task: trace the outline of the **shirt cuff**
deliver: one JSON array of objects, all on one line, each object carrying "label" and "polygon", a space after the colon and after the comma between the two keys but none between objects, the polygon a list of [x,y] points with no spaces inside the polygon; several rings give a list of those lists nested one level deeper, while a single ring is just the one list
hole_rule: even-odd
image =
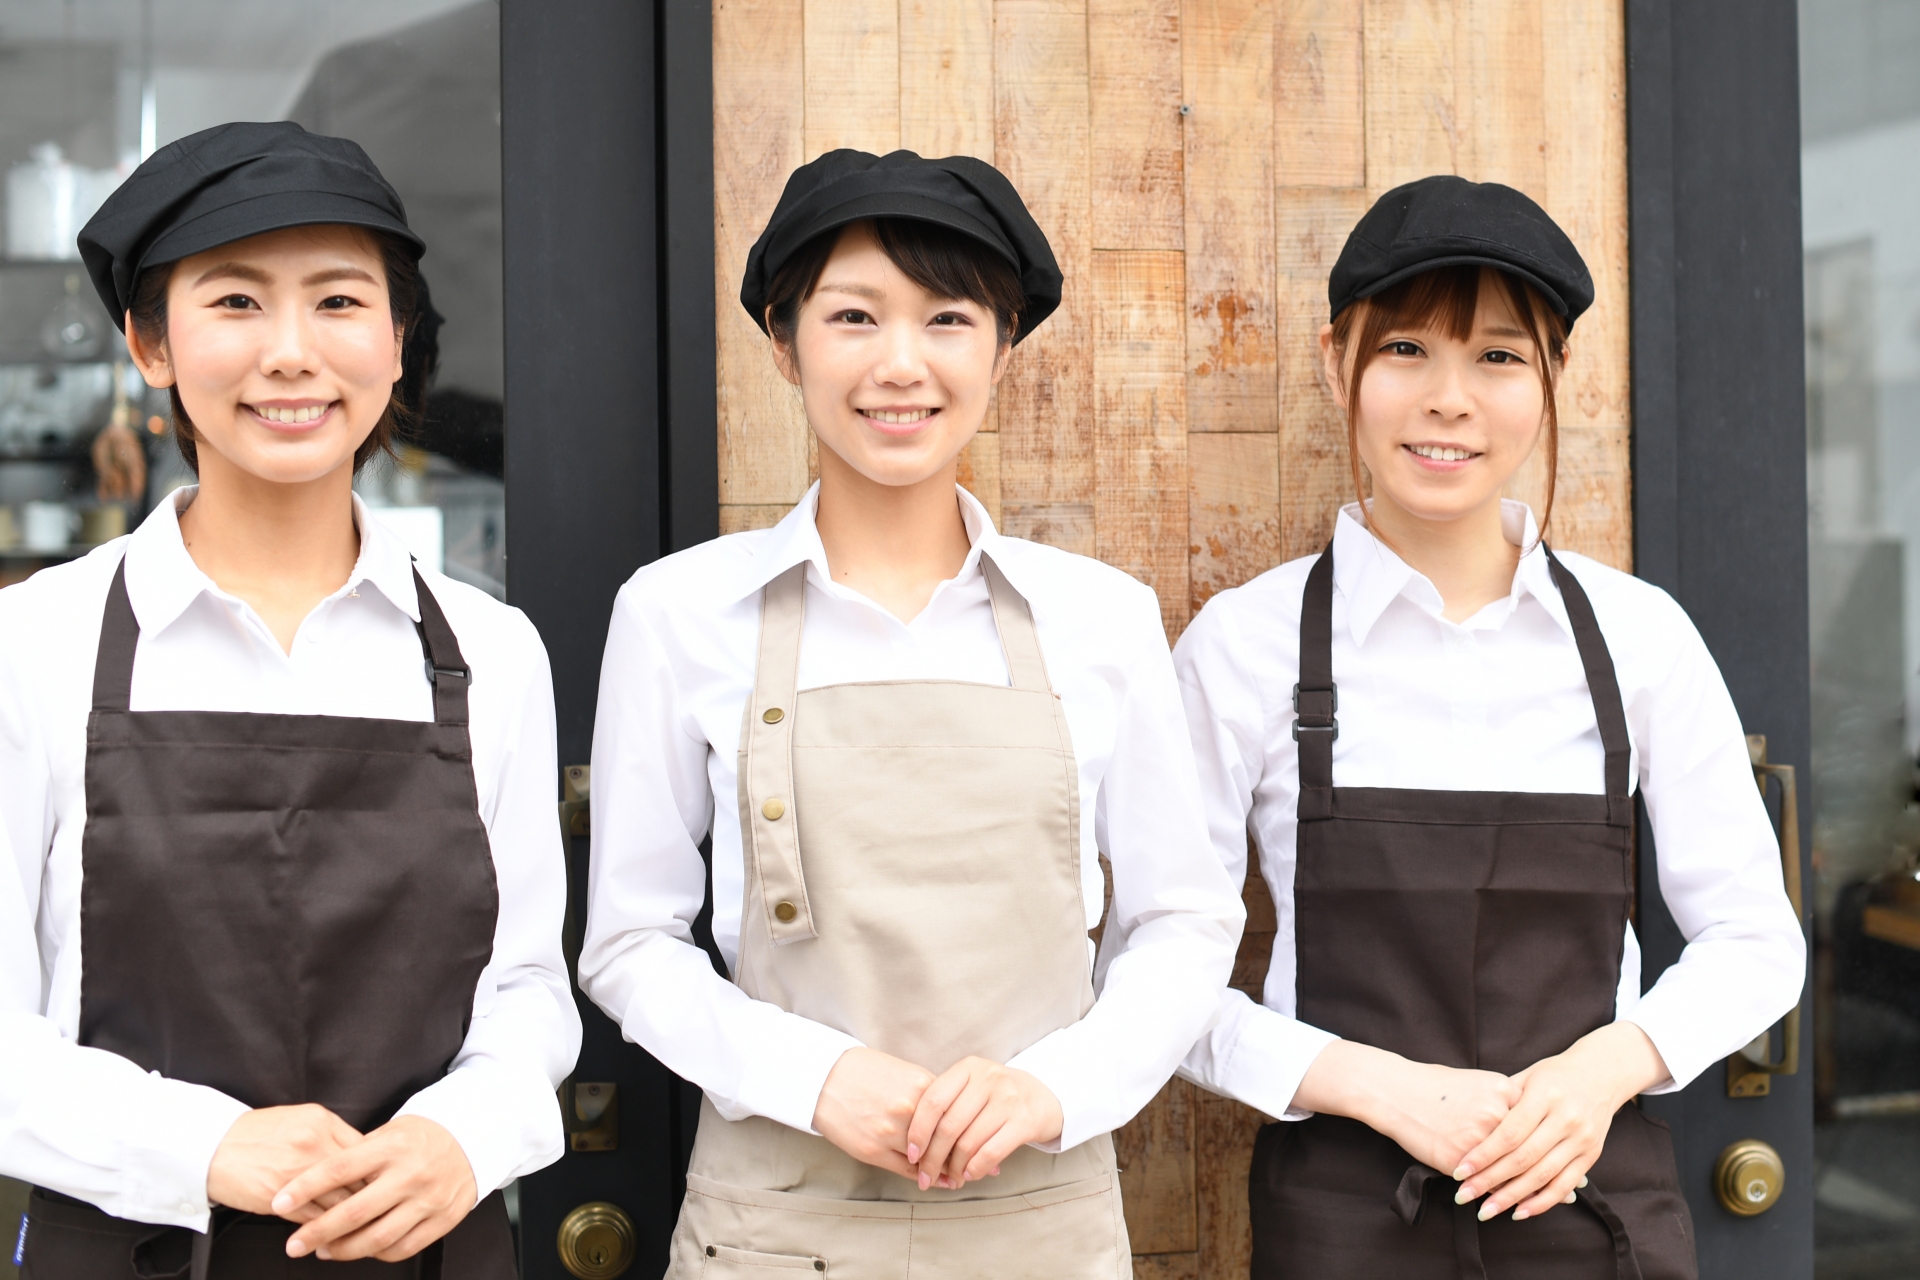
[{"label": "shirt cuff", "polygon": [[756,1055],[738,1099],[727,1100],[708,1094],[723,1119],[738,1120],[756,1114],[803,1132],[818,1135],[812,1124],[826,1080],[841,1057],[850,1049],[864,1047],[860,1040],[834,1028],[794,1015],[782,1014],[778,1054]]},{"label": "shirt cuff", "polygon": [[1068,1038],[1055,1031],[1008,1060],[1007,1067],[1032,1074],[1052,1091],[1061,1108],[1063,1123],[1061,1135],[1053,1142],[1028,1144],[1045,1153],[1058,1154],[1113,1129],[1108,1120],[1119,1113],[1120,1106],[1113,1074],[1090,1071]]},{"label": "shirt cuff", "polygon": [[[207,1231],[211,1212],[207,1189],[211,1160],[234,1123],[252,1108],[211,1087],[165,1079],[164,1097],[143,1108],[141,1143],[124,1147],[126,1196],[98,1203],[100,1208],[113,1215],[161,1225],[182,1226],[201,1232]],[[154,1073],[154,1082],[160,1085],[163,1079]]]},{"label": "shirt cuff", "polygon": [[1246,1000],[1213,1028],[1184,1063],[1181,1073],[1209,1090],[1227,1095],[1272,1117],[1292,1121],[1307,1119],[1315,1113],[1294,1106],[1293,1100],[1305,1075],[1322,1051],[1340,1036]]},{"label": "shirt cuff", "polygon": [[544,1077],[518,1079],[495,1063],[474,1062],[457,1068],[409,1099],[396,1115],[415,1115],[442,1125],[453,1137],[468,1160],[475,1183],[476,1203],[518,1176],[553,1163],[563,1154],[564,1134],[557,1096]]}]

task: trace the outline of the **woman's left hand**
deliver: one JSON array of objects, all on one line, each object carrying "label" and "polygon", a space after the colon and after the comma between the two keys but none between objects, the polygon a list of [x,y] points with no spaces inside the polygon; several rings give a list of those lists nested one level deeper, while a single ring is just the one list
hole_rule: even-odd
[{"label": "woman's left hand", "polygon": [[1513,1078],[1521,1088],[1521,1097],[1495,1131],[1465,1156],[1453,1176],[1463,1181],[1455,1200],[1461,1205],[1486,1194],[1479,1216],[1483,1222],[1511,1208],[1517,1221],[1542,1214],[1556,1205],[1571,1202],[1588,1169],[1599,1159],[1615,1112],[1638,1094],[1669,1077],[1666,1066],[1647,1035],[1632,1022],[1617,1022],[1590,1033],[1561,1054],[1540,1061]]},{"label": "woman's left hand", "polygon": [[1058,1139],[1065,1123],[1061,1106],[1053,1092],[1034,1075],[978,1057],[967,1057],[936,1078],[923,1092],[908,1129],[908,1162],[917,1164],[921,1189],[936,1185],[957,1189],[968,1181],[998,1173],[1002,1161],[1025,1144]]},{"label": "woman's left hand", "polygon": [[272,1199],[273,1213],[289,1218],[333,1190],[365,1183],[358,1191],[303,1226],[288,1239],[287,1254],[292,1258],[314,1253],[326,1261],[348,1261],[371,1257],[388,1262],[401,1262],[448,1233],[475,1206],[477,1192],[471,1167],[459,1143],[442,1125],[417,1115],[400,1116],[368,1134],[361,1142],[322,1161],[295,1178]]}]

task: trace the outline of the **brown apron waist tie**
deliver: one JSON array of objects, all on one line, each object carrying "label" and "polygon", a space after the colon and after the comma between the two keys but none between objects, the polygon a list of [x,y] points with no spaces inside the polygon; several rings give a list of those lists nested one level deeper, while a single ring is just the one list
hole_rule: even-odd
[{"label": "brown apron waist tie", "polygon": [[[1643,1280],[1624,1222],[1599,1189],[1590,1182],[1575,1194],[1602,1222],[1610,1233],[1614,1250],[1617,1280]],[[1404,1225],[1412,1227],[1421,1222],[1429,1190],[1435,1182],[1454,1183],[1453,1179],[1418,1161],[1408,1166],[1389,1204]],[[1479,1245],[1479,1219],[1474,1205],[1449,1204],[1454,1226],[1456,1258],[1460,1280],[1488,1280]]]}]

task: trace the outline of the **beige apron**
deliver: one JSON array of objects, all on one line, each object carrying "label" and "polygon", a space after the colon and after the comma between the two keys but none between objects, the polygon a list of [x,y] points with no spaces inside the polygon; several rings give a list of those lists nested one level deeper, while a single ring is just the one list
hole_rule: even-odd
[{"label": "beige apron", "polygon": [[[970,1053],[1001,1062],[1083,1016],[1093,1002],[1080,876],[1077,766],[1060,701],[1051,691],[1028,604],[985,555],[982,560],[1012,687],[946,681],[852,683],[796,692],[807,565],[791,568],[765,589],[755,688],[745,714],[738,773],[746,877],[736,982],[751,996],[844,1031],[872,1047],[940,1072]],[[704,1102],[668,1275],[677,1280],[747,1278],[806,1272],[851,1280],[1034,1276],[1126,1280],[1132,1273],[1111,1138],[1105,1135],[1053,1156],[1025,1146],[1003,1162],[1002,1173],[954,1191],[931,1190],[850,1157],[824,1139],[757,1116],[730,1123]]]}]

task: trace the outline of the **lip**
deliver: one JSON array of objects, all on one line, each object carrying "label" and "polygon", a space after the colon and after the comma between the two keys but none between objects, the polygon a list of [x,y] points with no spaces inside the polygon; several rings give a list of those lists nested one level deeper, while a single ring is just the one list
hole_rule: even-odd
[{"label": "lip", "polygon": [[[1462,470],[1483,456],[1483,452],[1468,450],[1470,457],[1456,460],[1442,460],[1426,457],[1414,451],[1416,444],[1402,444],[1401,451],[1416,465],[1434,474],[1451,474]],[[1414,442],[1421,447],[1465,449],[1463,445],[1437,441]]]},{"label": "lip", "polygon": [[[266,428],[282,434],[293,435],[308,433],[329,423],[340,406],[340,401],[308,398],[255,401],[244,403],[242,407],[253,421]],[[261,413],[260,409],[309,409],[323,406],[325,410],[316,417],[304,422],[293,423],[280,421],[266,417]]]},{"label": "lip", "polygon": [[[903,405],[899,406],[862,406],[855,409],[870,429],[884,435],[896,437],[907,437],[920,433],[936,420],[942,411],[939,407],[922,405]],[[926,416],[913,422],[893,423],[880,421],[868,415],[876,413],[903,414],[926,411]]]}]

